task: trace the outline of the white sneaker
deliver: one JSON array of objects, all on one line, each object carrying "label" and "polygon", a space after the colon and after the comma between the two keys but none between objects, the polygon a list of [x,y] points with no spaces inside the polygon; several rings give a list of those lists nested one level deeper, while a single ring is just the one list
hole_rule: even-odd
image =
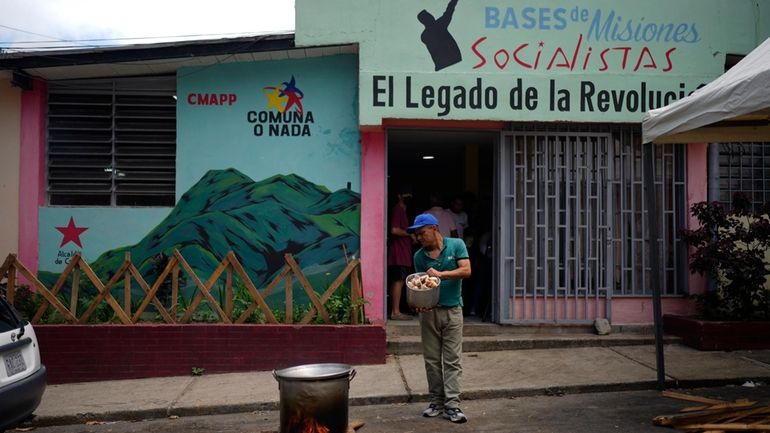
[{"label": "white sneaker", "polygon": [[444,411],[443,418],[448,419],[454,423],[463,423],[467,422],[467,418],[459,408],[446,408]]},{"label": "white sneaker", "polygon": [[435,417],[442,414],[443,412],[443,408],[435,403],[431,403],[428,408],[425,409],[422,414],[425,417]]}]

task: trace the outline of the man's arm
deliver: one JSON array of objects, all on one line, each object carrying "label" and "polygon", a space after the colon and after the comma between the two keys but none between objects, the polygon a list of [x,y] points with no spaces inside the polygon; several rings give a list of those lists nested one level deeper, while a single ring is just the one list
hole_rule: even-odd
[{"label": "man's arm", "polygon": [[410,237],[411,235],[404,229],[400,227],[391,227],[390,233],[395,236],[404,237]]},{"label": "man's arm", "polygon": [[456,262],[459,267],[453,270],[443,271],[438,271],[432,268],[427,270],[428,275],[437,277],[443,279],[463,279],[471,277],[471,266],[470,259],[466,258],[464,259],[458,259]]}]

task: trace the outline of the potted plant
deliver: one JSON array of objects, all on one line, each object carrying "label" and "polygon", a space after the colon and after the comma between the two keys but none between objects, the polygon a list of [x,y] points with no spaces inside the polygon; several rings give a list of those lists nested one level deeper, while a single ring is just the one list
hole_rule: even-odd
[{"label": "potted plant", "polygon": [[682,337],[685,343],[703,350],[718,350],[770,348],[770,249],[770,221],[768,205],[753,212],[750,199],[744,192],[733,195],[732,208],[727,210],[718,202],[700,202],[693,205],[691,211],[701,225],[698,229],[681,231],[683,241],[694,248],[690,263],[690,270],[706,276],[713,282],[713,287],[704,294],[695,296],[698,303],[699,317],[666,316],[663,321],[666,332]]}]

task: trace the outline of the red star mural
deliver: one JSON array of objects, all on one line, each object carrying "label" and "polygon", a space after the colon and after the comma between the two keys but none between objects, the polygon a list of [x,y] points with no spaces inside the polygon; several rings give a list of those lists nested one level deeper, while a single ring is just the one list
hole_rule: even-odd
[{"label": "red star mural", "polygon": [[56,229],[64,235],[61,243],[60,248],[70,242],[74,242],[78,246],[83,249],[79,236],[89,228],[83,227],[76,227],[73,217],[70,217],[69,224],[65,227],[56,227]]}]

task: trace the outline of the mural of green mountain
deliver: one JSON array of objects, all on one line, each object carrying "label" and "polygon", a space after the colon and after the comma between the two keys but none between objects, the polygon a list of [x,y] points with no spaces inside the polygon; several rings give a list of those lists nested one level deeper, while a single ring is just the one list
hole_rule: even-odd
[{"label": "mural of green mountain", "polygon": [[[345,189],[332,192],[297,175],[278,175],[256,182],[235,169],[209,171],[183,195],[166,218],[137,244],[107,251],[91,264],[95,272],[104,281],[120,267],[127,251],[131,253],[132,261],[150,284],[155,281],[154,268],[160,254],[171,257],[177,248],[202,280],[206,280],[229,251],[233,251],[257,287],[261,288],[271,281],[284,264],[284,254],[291,253],[319,292],[345,267],[345,253],[357,256],[360,246],[360,194]],[[49,283],[55,281],[59,274],[41,272],[41,279]],[[279,291],[271,301],[272,305],[280,304],[282,295]],[[135,288],[137,298],[144,294]]]}]

